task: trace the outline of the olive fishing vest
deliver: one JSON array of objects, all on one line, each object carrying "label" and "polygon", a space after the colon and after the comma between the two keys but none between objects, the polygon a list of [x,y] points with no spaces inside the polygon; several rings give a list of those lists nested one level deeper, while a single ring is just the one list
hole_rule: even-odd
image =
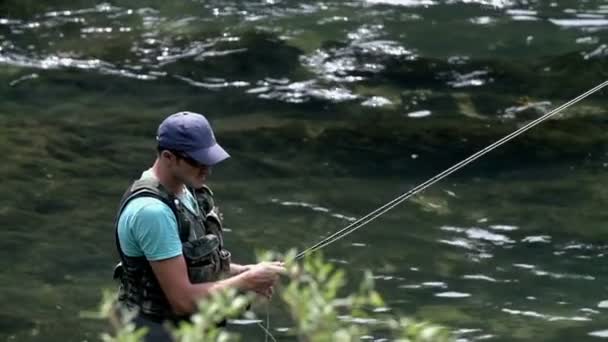
[{"label": "olive fishing vest", "polygon": [[114,273],[114,278],[120,280],[119,296],[118,300],[129,309],[137,309],[142,314],[158,320],[175,320],[180,318],[175,315],[155,276],[149,263],[145,257],[128,257],[121,250],[118,238],[118,220],[123,210],[131,200],[141,197],[152,197],[160,200],[171,208],[177,220],[178,232],[182,245],[182,250],[187,266],[190,283],[200,283],[218,280],[230,272],[230,254],[224,247],[221,221],[214,206],[213,194],[209,188],[205,187],[194,192],[198,205],[198,212],[194,213],[184,206],[176,196],[168,192],[156,179],[148,178],[135,181],[128,189],[122,199],[115,223],[115,233],[116,245],[121,261],[117,266]]}]

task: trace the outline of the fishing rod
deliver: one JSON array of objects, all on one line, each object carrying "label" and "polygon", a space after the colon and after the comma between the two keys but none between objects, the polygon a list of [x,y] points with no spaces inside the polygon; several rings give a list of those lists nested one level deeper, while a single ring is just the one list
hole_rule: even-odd
[{"label": "fishing rod", "polygon": [[295,260],[298,260],[309,254],[321,249],[343,238],[368,224],[406,200],[422,191],[453,173],[483,156],[498,147],[504,144],[550,118],[602,89],[608,85],[608,80],[604,82],[538,118],[530,122],[513,132],[486,147],[422,183],[362,217],[311,246],[300,252],[295,256]]}]

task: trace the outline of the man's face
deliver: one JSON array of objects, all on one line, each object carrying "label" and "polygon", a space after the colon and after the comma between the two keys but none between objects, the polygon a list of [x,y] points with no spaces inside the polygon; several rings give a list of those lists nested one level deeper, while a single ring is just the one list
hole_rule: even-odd
[{"label": "man's face", "polygon": [[204,185],[207,177],[211,172],[211,168],[208,166],[199,164],[199,163],[182,153],[176,152],[177,153],[172,153],[174,157],[172,160],[172,172],[176,178],[189,187],[199,188]]}]

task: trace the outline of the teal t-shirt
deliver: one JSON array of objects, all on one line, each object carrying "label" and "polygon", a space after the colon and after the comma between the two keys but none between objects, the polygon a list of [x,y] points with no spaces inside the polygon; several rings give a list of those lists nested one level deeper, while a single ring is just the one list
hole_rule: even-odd
[{"label": "teal t-shirt", "polygon": [[[182,254],[182,245],[179,237],[176,217],[168,205],[158,199],[150,197],[140,197],[130,201],[121,213],[118,222],[118,234],[120,246],[124,254],[131,257],[138,257],[145,256],[147,260],[156,261],[175,257]],[[194,212],[196,204],[195,197],[185,188],[178,197],[187,209]],[[150,169],[142,173],[142,178],[154,177]]]}]

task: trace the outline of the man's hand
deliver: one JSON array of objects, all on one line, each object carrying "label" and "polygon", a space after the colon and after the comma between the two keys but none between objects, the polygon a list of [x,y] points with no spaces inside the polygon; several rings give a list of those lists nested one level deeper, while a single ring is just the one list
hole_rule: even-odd
[{"label": "man's hand", "polygon": [[285,274],[286,272],[282,262],[264,262],[253,265],[248,265],[248,270],[241,275],[244,279],[246,289],[257,293],[266,297],[270,297],[273,291],[272,287],[278,279],[280,274]]},{"label": "man's hand", "polygon": [[274,288],[272,285],[271,287],[267,288],[269,289],[262,295],[268,299],[272,299],[271,298],[274,292]]}]

